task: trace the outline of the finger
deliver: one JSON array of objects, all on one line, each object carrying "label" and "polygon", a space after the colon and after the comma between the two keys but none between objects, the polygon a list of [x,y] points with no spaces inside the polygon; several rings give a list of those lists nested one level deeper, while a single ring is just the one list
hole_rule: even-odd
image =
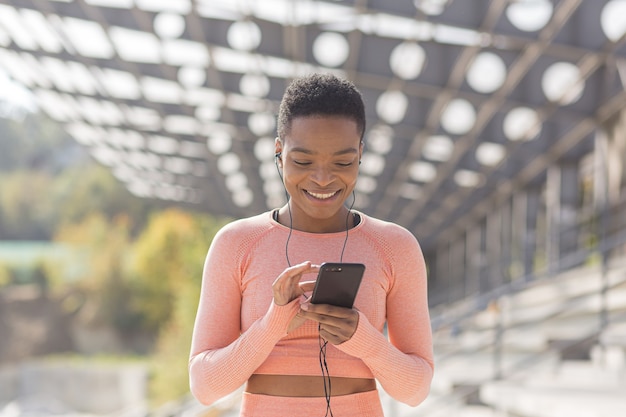
[{"label": "finger", "polygon": [[311,268],[311,264],[308,260],[304,262],[290,267],[284,270],[276,279],[273,283],[279,285],[286,281],[292,281],[300,278],[302,274],[310,272]]},{"label": "finger", "polygon": [[319,267],[316,265],[312,265],[310,261],[305,261],[305,262],[292,266],[284,270],[275,280],[272,285],[274,300],[277,305],[283,305],[302,295],[304,293],[299,286],[299,282],[303,274],[311,273],[317,271]]},{"label": "finger", "polygon": [[308,312],[320,315],[329,316],[340,318],[344,318],[351,317],[356,311],[355,309],[325,304],[316,304],[308,303],[302,305],[302,309]]},{"label": "finger", "polygon": [[304,281],[299,283],[300,287],[303,291],[304,292],[312,292],[315,286],[315,281]]},{"label": "finger", "polygon": [[336,329],[325,327],[320,327],[319,334],[323,339],[329,342],[334,345],[340,344],[349,339],[344,335],[335,331]]}]

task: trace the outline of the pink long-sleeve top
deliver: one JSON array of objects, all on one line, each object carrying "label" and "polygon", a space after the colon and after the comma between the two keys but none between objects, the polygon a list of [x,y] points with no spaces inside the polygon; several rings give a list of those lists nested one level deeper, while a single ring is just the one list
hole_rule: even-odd
[{"label": "pink long-sleeve top", "polygon": [[[276,277],[288,266],[285,251],[289,228],[273,220],[270,211],[250,218],[235,221],[221,229],[213,240],[205,262],[200,300],[193,334],[189,367],[191,392],[200,402],[209,404],[239,388],[253,374],[320,375],[318,330],[316,323],[309,321],[287,335],[288,325],[299,309],[302,298],[283,306],[274,305],[271,285]],[[326,358],[330,375],[339,377],[376,378],[386,392],[397,400],[415,406],[425,399],[429,391],[434,369],[430,321],[427,303],[427,276],[423,257],[416,238],[404,228],[359,213],[362,221],[349,232],[342,262],[360,262],[367,266],[354,306],[360,315],[357,329],[351,339],[339,345],[328,344]],[[309,260],[315,264],[338,261],[347,233],[310,233],[293,230],[288,244],[289,258],[292,265]],[[309,275],[302,280],[314,280],[315,276]],[[387,322],[387,336],[383,331]]]}]

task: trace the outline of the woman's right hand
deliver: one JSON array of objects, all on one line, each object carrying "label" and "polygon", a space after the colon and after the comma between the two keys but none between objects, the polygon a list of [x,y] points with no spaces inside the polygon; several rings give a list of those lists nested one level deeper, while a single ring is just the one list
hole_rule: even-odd
[{"label": "woman's right hand", "polygon": [[277,278],[272,285],[275,304],[280,306],[285,305],[297,298],[303,295],[307,291],[311,291],[308,288],[308,283],[300,283],[302,276],[306,274],[316,273],[320,270],[318,265],[313,265],[309,260],[300,264],[292,266],[284,270]]}]

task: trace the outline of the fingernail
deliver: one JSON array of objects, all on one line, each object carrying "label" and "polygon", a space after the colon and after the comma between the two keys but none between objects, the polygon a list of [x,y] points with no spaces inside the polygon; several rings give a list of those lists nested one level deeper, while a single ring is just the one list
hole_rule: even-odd
[{"label": "fingernail", "polygon": [[305,311],[307,311],[309,307],[309,305],[307,304],[301,304],[301,309]]}]

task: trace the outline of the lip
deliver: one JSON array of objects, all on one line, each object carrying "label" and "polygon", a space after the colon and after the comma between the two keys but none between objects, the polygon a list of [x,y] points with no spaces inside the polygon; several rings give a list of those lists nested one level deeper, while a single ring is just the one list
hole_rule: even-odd
[{"label": "lip", "polygon": [[340,194],[339,190],[331,191],[316,191],[304,190],[305,194],[309,199],[319,203],[322,203],[334,201]]}]

